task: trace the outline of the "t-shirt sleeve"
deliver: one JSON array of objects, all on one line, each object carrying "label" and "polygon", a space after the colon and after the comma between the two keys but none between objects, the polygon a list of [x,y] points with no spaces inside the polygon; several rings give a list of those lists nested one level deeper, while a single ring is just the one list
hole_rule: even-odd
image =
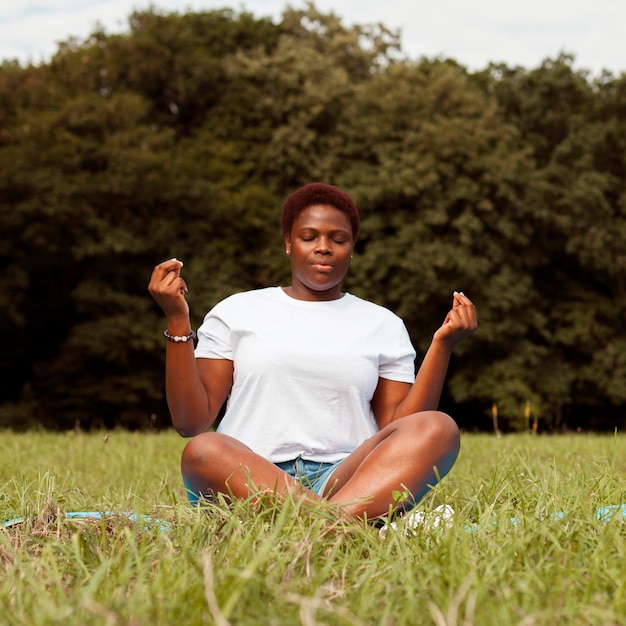
[{"label": "t-shirt sleeve", "polygon": [[218,304],[206,315],[202,324],[197,330],[198,342],[195,351],[196,358],[201,358],[224,359],[233,360],[233,352],[231,336],[231,330],[223,314],[223,308]]},{"label": "t-shirt sleeve", "polygon": [[380,355],[379,366],[379,376],[386,379],[402,382],[413,383],[415,378],[415,364],[416,352],[413,346],[406,328],[402,321],[399,317],[387,345],[390,347],[385,352]]}]

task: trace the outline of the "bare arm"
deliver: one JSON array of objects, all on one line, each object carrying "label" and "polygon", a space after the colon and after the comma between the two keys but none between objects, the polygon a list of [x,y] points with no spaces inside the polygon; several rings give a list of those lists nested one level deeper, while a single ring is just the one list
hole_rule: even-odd
[{"label": "bare arm", "polygon": [[[166,341],[166,396],[174,427],[183,436],[193,436],[206,430],[214,421],[232,386],[233,366],[232,361],[219,359],[195,359],[193,341],[181,342]],[[188,305],[185,299],[187,288],[185,282],[180,275],[183,263],[174,258],[155,267],[150,280],[149,290],[166,315],[168,332],[172,335],[189,335],[191,331]]]},{"label": "bare arm", "polygon": [[474,305],[463,293],[454,292],[453,305],[442,325],[433,336],[433,340],[424,358],[413,385],[381,378],[372,401],[372,406],[378,423],[381,428],[392,421],[416,412],[436,409],[438,406],[452,351],[455,345],[477,329],[477,320]]}]

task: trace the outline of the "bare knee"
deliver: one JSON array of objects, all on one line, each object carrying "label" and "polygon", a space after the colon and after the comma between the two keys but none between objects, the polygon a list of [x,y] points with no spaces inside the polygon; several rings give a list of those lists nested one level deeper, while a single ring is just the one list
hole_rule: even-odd
[{"label": "bare knee", "polygon": [[426,447],[434,452],[435,456],[456,458],[460,448],[460,431],[455,421],[448,414],[433,410],[412,414],[400,419],[397,423],[403,435],[407,434],[407,441],[411,441],[422,450]]},{"label": "bare knee", "polygon": [[425,414],[428,427],[432,431],[431,435],[449,447],[458,450],[460,446],[460,431],[454,419],[447,414],[439,411],[429,411]]},{"label": "bare knee", "polygon": [[391,423],[381,433],[395,438],[397,454],[414,461],[429,469],[436,468],[436,473],[442,477],[451,469],[455,462],[460,449],[460,433],[456,422],[448,415],[440,411],[430,410],[407,415]]},{"label": "bare knee", "polygon": [[184,448],[181,459],[181,468],[184,475],[191,475],[214,464],[215,464],[217,459],[223,459],[227,452],[227,442],[222,435],[212,432],[207,432],[198,435],[191,439]]},{"label": "bare knee", "polygon": [[412,454],[421,461],[427,474],[423,483],[417,486],[413,492],[415,502],[419,501],[431,488],[436,483],[449,473],[456,461],[460,448],[460,431],[455,421],[447,414],[437,411],[426,411],[407,416],[406,428],[414,446]]}]

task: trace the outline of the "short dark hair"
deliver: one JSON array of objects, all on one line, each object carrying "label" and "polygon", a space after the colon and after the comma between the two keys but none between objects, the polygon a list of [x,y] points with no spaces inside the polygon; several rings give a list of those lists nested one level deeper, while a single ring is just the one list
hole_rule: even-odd
[{"label": "short dark hair", "polygon": [[315,205],[330,205],[343,212],[348,218],[351,224],[353,239],[356,241],[358,235],[360,220],[359,212],[353,199],[346,193],[337,187],[326,183],[314,182],[304,186],[289,195],[284,204],[282,210],[281,223],[284,236],[289,235],[295,220],[302,210]]}]

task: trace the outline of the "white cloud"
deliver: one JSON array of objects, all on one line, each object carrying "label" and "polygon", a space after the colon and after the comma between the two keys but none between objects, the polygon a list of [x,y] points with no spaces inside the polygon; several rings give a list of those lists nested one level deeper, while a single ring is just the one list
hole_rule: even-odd
[{"label": "white cloud", "polygon": [[[528,0],[523,3],[503,0],[330,0],[317,0],[315,4],[323,12],[333,11],[348,24],[381,22],[391,28],[402,30],[404,51],[412,58],[442,56],[450,57],[473,70],[484,67],[491,61],[534,68],[547,57],[555,58],[562,51],[574,54],[577,66],[598,72],[604,67],[618,74],[626,70],[626,3],[620,0]],[[41,0],[18,6],[18,0],[12,6],[0,5],[0,59],[16,57],[21,61],[47,59],[56,51],[58,43],[71,37],[86,38],[99,22],[109,33],[126,30],[127,19],[134,9],[147,9],[152,4],[160,10],[183,12],[190,10],[214,10],[228,4],[236,10],[245,9],[259,16],[278,17],[286,5],[303,6],[303,0],[248,0],[241,2],[210,0],[107,0]]]},{"label": "white cloud", "polygon": [[30,3],[16,11],[1,10],[0,19],[0,55],[4,58],[17,58],[21,61],[31,60],[35,62],[48,59],[57,49],[59,43],[73,37],[84,40],[93,32],[99,23],[106,26],[108,30],[117,31],[126,30],[126,19],[132,10],[126,0],[46,0],[39,3]]}]

